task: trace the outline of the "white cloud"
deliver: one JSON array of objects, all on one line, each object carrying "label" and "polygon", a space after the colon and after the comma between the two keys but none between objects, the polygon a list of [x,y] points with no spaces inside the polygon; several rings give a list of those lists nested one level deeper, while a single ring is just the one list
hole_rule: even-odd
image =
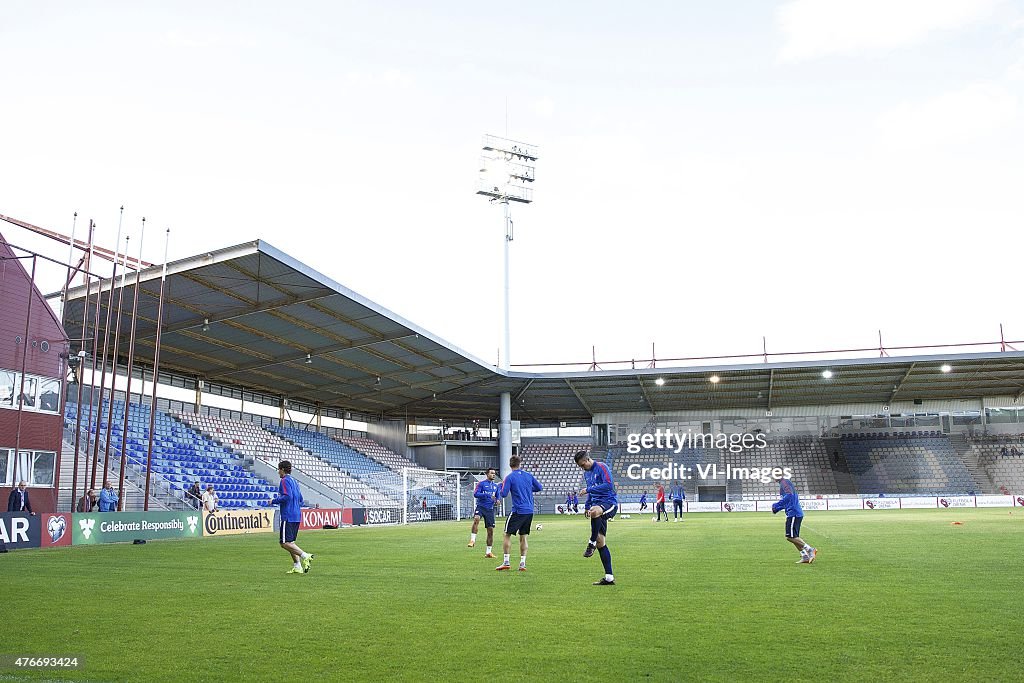
[{"label": "white cloud", "polygon": [[933,32],[959,28],[987,18],[1002,0],[791,0],[778,8],[777,22],[786,39],[779,56],[780,61],[792,62],[832,55],[853,55],[890,50],[920,43]]},{"label": "white cloud", "polygon": [[945,93],[927,101],[916,103],[904,103],[880,115],[875,121],[885,144],[900,147],[927,147],[942,143],[961,143],[992,133],[1013,121],[1019,111],[1019,97],[1008,88],[996,83],[971,84],[961,90]]}]

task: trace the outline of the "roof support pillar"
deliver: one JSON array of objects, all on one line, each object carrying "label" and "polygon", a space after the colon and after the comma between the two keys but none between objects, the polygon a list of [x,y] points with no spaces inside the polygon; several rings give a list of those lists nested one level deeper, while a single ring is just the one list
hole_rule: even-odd
[{"label": "roof support pillar", "polygon": [[499,431],[499,457],[500,475],[503,481],[511,471],[509,463],[512,453],[511,414],[511,396],[510,392],[503,392],[500,394]]}]

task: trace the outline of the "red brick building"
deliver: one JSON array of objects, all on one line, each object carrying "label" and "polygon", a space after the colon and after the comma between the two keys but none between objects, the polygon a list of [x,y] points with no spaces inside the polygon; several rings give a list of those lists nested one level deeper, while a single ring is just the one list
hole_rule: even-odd
[{"label": "red brick building", "polygon": [[68,338],[59,320],[31,279],[32,257],[18,258],[0,233],[0,502],[6,511],[9,493],[20,479],[28,483],[33,511],[55,511],[61,453],[65,372],[65,360],[60,356],[68,350]]}]

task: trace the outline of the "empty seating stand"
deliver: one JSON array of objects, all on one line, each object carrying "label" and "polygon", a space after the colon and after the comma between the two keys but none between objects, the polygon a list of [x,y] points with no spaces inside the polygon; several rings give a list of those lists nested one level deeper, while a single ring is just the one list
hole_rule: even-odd
[{"label": "empty seating stand", "polygon": [[574,462],[574,454],[581,450],[590,451],[590,445],[574,443],[533,443],[523,443],[519,453],[523,463],[522,468],[535,476],[544,488],[545,492],[554,495],[562,495],[571,490],[579,491],[583,482],[582,471]]},{"label": "empty seating stand", "polygon": [[[394,506],[402,501],[401,489],[402,485],[400,474],[396,477],[394,472],[385,466],[342,443],[314,430],[272,426],[270,431],[315,456],[331,464],[375,491],[376,495],[371,496],[375,505]],[[428,495],[428,504],[433,505],[441,501],[435,495],[433,500]]]},{"label": "empty seating stand", "polygon": [[937,431],[913,431],[909,432],[858,434],[842,434],[840,444],[860,494],[931,495],[965,494],[977,489],[963,461],[956,453],[948,437]]},{"label": "empty seating stand", "polygon": [[[735,453],[726,450],[723,454],[725,462],[732,467],[747,468],[790,468],[791,478],[801,495],[805,496],[837,494],[838,489],[831,460],[823,442],[818,438],[808,435],[781,436],[777,437],[769,435],[766,440],[767,444],[765,448],[751,448]],[[774,499],[779,497],[779,485],[777,481],[764,482],[760,480],[740,478],[743,499]]]},{"label": "empty seating stand", "polygon": [[[159,411],[154,421],[153,442],[152,473],[167,482],[169,488],[181,498],[185,498],[185,491],[197,480],[204,492],[207,484],[213,484],[221,508],[263,507],[269,504],[270,495],[277,487],[254,475],[237,462],[235,455],[205,436]],[[128,410],[128,421],[124,423],[124,401],[114,401],[113,418],[111,422],[111,453],[119,457],[122,438],[126,441],[127,464],[139,472],[145,473],[150,434],[150,406],[131,403]],[[99,408],[93,407],[92,429],[105,439],[107,428],[107,402]],[[71,426],[75,423],[79,408],[75,403],[67,402],[66,419]],[[83,406],[82,423],[84,427],[88,421],[88,406]]]},{"label": "empty seating stand", "polygon": [[1024,495],[1024,435],[1000,435],[980,437],[970,440],[969,445],[977,457],[979,463],[999,490],[1004,490],[1013,495]]},{"label": "empty seating stand", "polygon": [[252,423],[190,413],[178,413],[176,416],[236,453],[259,460],[275,468],[280,460],[289,460],[295,469],[345,497],[347,505],[368,506],[393,505],[387,497],[341,470],[335,465],[320,458],[273,433]]}]

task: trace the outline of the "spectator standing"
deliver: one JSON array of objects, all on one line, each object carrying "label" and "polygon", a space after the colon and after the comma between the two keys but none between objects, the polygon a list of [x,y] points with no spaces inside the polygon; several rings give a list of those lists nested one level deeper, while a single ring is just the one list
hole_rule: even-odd
[{"label": "spectator standing", "polygon": [[202,504],[205,511],[212,513],[217,511],[219,499],[214,490],[213,484],[208,484],[206,491],[202,496]]},{"label": "spectator standing", "polygon": [[117,510],[119,501],[119,497],[116,491],[114,491],[112,482],[107,481],[99,496],[99,512],[112,512]]},{"label": "spectator standing", "polygon": [[27,489],[27,485],[25,481],[20,481],[17,488],[11,490],[9,498],[7,512],[27,512],[34,517],[36,513],[32,510]]},{"label": "spectator standing", "polygon": [[197,509],[200,507],[201,503],[202,491],[201,491],[199,482],[197,479],[187,491],[188,501],[191,505]]}]

